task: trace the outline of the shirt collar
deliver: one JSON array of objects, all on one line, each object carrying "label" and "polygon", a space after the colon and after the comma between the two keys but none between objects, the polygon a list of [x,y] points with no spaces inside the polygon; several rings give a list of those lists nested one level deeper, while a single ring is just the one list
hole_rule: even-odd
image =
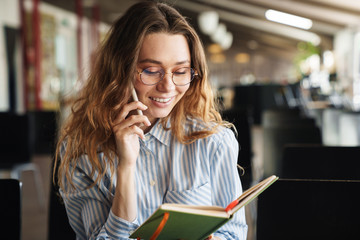
[{"label": "shirt collar", "polygon": [[[145,138],[148,139],[152,138],[150,137],[152,136],[162,143],[167,146],[170,146],[171,138],[172,137],[171,130],[165,130],[159,120],[155,123],[155,124],[147,134],[145,134]],[[167,122],[167,127],[170,127],[170,121]]]}]

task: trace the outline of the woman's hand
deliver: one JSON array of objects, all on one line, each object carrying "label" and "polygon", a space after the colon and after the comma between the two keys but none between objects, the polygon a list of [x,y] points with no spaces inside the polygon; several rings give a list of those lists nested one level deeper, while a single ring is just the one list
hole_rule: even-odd
[{"label": "woman's hand", "polygon": [[219,237],[217,237],[212,234],[210,236],[205,239],[206,240],[211,240],[209,239],[214,240],[223,240]]},{"label": "woman's hand", "polygon": [[138,137],[144,139],[144,134],[143,130],[139,126],[142,124],[146,126],[150,126],[151,124],[149,120],[146,116],[142,115],[134,115],[129,113],[137,109],[144,110],[148,109],[145,105],[138,101],[126,104],[121,110],[114,121],[114,124],[112,128],[115,136],[116,146],[116,151],[119,158],[119,166],[126,167],[135,167],[136,160],[139,154],[139,142]]}]

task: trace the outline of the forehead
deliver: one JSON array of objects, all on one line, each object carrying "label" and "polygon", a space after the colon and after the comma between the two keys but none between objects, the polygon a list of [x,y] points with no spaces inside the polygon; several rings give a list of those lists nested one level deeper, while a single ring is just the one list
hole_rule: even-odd
[{"label": "forehead", "polygon": [[190,61],[190,52],[188,43],[186,39],[183,35],[179,34],[159,33],[154,33],[146,35],[144,39],[142,46],[140,50],[139,58],[139,62],[149,59],[157,61],[163,63],[173,63],[177,62]]}]

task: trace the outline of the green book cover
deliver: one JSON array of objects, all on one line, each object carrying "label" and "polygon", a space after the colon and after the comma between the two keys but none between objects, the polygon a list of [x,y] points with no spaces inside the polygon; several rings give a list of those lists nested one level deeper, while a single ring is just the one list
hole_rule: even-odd
[{"label": "green book cover", "polygon": [[162,205],[137,229],[131,234],[130,238],[150,239],[158,227],[164,216],[164,213],[169,213],[169,217],[160,233],[156,239],[159,240],[201,240],[206,238],[231,219],[234,213],[257,197],[257,196],[278,179],[276,176],[271,176],[252,187],[246,191],[236,200],[229,204],[229,208],[225,208],[217,206],[196,206],[177,204],[173,204],[167,203]]}]

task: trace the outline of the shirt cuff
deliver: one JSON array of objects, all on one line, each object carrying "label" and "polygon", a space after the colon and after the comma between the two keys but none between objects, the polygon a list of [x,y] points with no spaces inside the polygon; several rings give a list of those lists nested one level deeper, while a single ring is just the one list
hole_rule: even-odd
[{"label": "shirt cuff", "polygon": [[112,239],[120,239],[126,237],[128,238],[131,233],[137,228],[139,227],[138,220],[136,219],[132,222],[127,221],[117,216],[110,209],[110,212],[107,220],[104,226],[107,233]]}]

